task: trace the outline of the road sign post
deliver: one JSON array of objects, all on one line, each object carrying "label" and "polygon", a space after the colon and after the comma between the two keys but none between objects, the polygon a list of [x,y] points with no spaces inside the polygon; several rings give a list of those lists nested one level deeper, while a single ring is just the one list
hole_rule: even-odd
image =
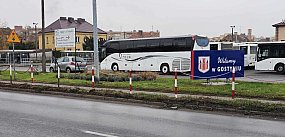
[{"label": "road sign post", "polygon": [[14,49],[15,51],[14,47],[14,43],[12,43],[13,47],[13,64],[14,76],[14,80],[16,80],[16,76],[15,63],[15,56]]},{"label": "road sign post", "polygon": [[14,43],[20,43],[20,40],[15,31],[16,30],[12,30],[12,31],[9,36],[7,40],[7,42],[8,42],[12,43],[13,49],[13,61],[14,75],[14,80],[16,80],[16,76],[15,65],[15,56],[14,52],[15,48],[14,47]]}]

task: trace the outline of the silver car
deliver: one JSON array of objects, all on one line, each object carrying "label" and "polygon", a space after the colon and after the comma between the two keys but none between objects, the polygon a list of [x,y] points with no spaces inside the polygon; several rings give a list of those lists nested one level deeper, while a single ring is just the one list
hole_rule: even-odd
[{"label": "silver car", "polygon": [[[57,61],[52,63],[49,68],[50,72],[54,72],[57,71],[57,68],[59,65],[60,71],[64,71],[68,73],[73,72],[82,72],[87,70],[87,65],[86,61],[82,58],[80,57],[76,57],[76,61],[75,62],[75,57],[73,56],[69,56],[65,57],[62,57],[57,59]],[[76,65],[76,69],[75,67]]]}]

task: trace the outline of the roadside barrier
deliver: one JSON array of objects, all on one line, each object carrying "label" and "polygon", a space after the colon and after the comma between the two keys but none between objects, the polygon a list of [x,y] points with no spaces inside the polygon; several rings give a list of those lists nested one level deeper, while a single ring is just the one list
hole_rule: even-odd
[{"label": "roadside barrier", "polygon": [[232,72],[232,99],[236,98],[235,97],[235,67],[233,67]]},{"label": "roadside barrier", "polygon": [[92,67],[92,87],[94,90],[95,86],[95,74],[94,67]]},{"label": "roadside barrier", "polygon": [[175,72],[174,85],[175,98],[178,98],[178,94],[177,96],[178,92],[178,86],[177,73],[177,68],[175,68]]},{"label": "roadside barrier", "polygon": [[9,67],[10,71],[9,69],[10,73],[10,84],[12,84],[12,65],[10,65]]},{"label": "roadside barrier", "polygon": [[129,73],[129,78],[130,90],[130,94],[132,94],[132,70],[130,70]]},{"label": "roadside barrier", "polygon": [[59,65],[57,71],[58,69],[58,78],[57,76],[58,80],[58,89],[60,86],[60,68]]}]

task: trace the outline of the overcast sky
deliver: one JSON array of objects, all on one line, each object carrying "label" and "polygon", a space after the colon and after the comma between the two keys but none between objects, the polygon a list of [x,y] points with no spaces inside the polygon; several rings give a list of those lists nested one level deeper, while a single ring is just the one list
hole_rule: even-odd
[{"label": "overcast sky", "polygon": [[[145,31],[151,31],[153,25],[153,30],[159,30],[162,36],[170,36],[190,34],[202,34],[210,37],[217,36],[226,32],[231,32],[230,25],[236,25],[235,31],[246,33],[248,28],[252,28],[254,35],[261,36],[274,36],[274,29],[271,24],[280,22],[285,16],[284,0],[97,0],[98,14],[98,27],[106,31],[111,30],[126,31],[143,29]],[[32,25],[33,22],[41,22],[41,0],[1,0],[0,9],[0,21],[3,22],[3,21],[7,22],[9,27],[13,27],[15,25]],[[46,26],[58,19],[61,16],[81,17],[92,23],[92,0],[45,0],[46,22]]]}]

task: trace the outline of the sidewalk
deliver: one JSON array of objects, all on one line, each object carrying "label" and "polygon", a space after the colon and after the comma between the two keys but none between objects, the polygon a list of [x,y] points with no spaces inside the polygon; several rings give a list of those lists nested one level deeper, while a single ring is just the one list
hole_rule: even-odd
[{"label": "sidewalk", "polygon": [[[234,100],[230,97],[210,96],[204,95],[200,95],[182,94],[178,94],[178,97],[186,97],[201,98],[199,97],[208,98],[222,100]],[[278,104],[285,104],[285,101],[278,101],[262,99],[258,99],[240,98],[235,98],[235,100],[242,100],[255,101],[259,101],[263,103]],[[148,91],[143,91],[133,90],[132,92],[135,93],[141,93],[159,95],[165,95],[171,97],[175,97],[175,94],[173,93],[152,92]],[[15,82],[13,81],[14,84],[24,84],[40,86],[58,87],[58,85],[56,84],[35,83],[25,82]],[[129,90],[121,89],[99,88],[95,88],[95,90],[107,90],[117,92],[123,92],[128,93],[130,92]],[[60,85],[60,87],[73,88],[78,88],[88,90],[94,89],[91,87],[73,86],[67,85]],[[10,83],[10,81],[0,81],[2,83]]]}]

